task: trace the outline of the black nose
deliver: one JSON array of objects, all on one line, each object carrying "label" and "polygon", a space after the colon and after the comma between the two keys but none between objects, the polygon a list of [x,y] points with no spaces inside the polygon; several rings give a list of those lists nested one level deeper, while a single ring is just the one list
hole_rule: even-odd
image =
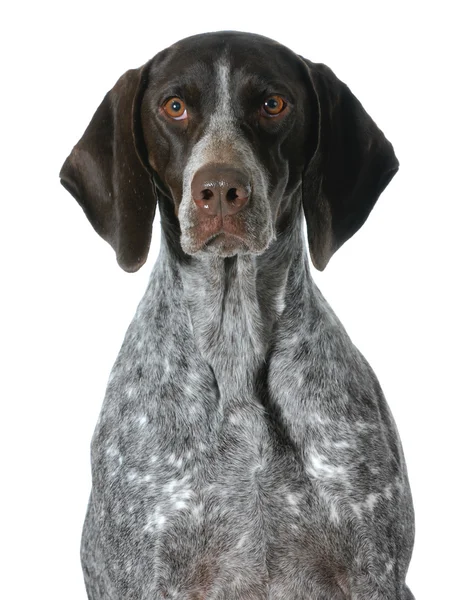
[{"label": "black nose", "polygon": [[244,173],[230,166],[222,165],[208,165],[198,170],[192,181],[191,187],[192,197],[197,206],[201,209],[202,213],[214,216],[219,214],[226,215],[233,215],[240,211],[248,202],[251,192],[251,188],[249,177]]}]

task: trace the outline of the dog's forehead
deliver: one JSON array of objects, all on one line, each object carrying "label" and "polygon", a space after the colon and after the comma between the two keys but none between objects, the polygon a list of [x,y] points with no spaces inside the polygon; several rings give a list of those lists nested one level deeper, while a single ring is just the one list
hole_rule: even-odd
[{"label": "dog's forehead", "polygon": [[153,77],[162,81],[178,78],[196,81],[215,78],[217,75],[218,65],[226,65],[232,73],[251,76],[257,75],[260,79],[269,81],[275,78],[282,78],[295,79],[298,71],[298,57],[289,49],[275,41],[260,35],[237,32],[218,32],[188,37],[176,43],[160,53],[153,60]]}]

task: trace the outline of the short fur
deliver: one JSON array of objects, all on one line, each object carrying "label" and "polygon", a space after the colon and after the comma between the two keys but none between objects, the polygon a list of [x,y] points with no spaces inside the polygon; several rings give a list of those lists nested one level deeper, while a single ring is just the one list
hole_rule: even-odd
[{"label": "short fur", "polygon": [[[114,247],[120,266],[132,272],[144,264],[150,243],[152,219],[158,201],[163,235],[158,260],[113,369],[92,443],[92,490],[82,540],[82,561],[89,600],[412,600],[404,581],[414,542],[413,510],[403,453],[394,422],[374,372],[350,339],[311,278],[303,227],[305,215],[312,263],[323,270],[333,253],[360,228],[399,165],[391,145],[347,87],[326,66],[314,64],[267,38],[232,31],[190,37],[159,53],[143,67],[127,72],[107,95],[61,170],[61,182],[77,198],[97,232]],[[248,176],[252,191],[246,206],[236,214],[222,218],[204,213],[192,202],[191,181],[202,166],[230,165]],[[174,122],[163,111],[164,102],[173,95],[186,101],[188,119]],[[287,99],[287,107],[279,118],[269,118],[260,111],[265,99],[275,93]]]}]

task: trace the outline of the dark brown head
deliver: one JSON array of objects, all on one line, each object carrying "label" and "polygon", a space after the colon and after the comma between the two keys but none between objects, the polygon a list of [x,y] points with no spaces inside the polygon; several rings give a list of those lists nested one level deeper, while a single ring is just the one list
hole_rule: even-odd
[{"label": "dark brown head", "polygon": [[105,97],[84,134],[63,165],[60,182],[75,196],[98,233],[114,247],[119,264],[127,271],[136,271],[145,262],[150,243],[152,224],[158,195],[177,232],[175,242],[185,254],[212,253],[224,257],[239,253],[261,254],[268,248],[292,210],[292,202],[302,202],[307,223],[310,252],[314,265],[322,271],[335,251],[362,226],[378,198],[399,167],[391,145],[347,87],[325,65],[314,64],[268,38],[239,32],[220,32],[189,37],[163,51],[139,69],[128,71]]}]

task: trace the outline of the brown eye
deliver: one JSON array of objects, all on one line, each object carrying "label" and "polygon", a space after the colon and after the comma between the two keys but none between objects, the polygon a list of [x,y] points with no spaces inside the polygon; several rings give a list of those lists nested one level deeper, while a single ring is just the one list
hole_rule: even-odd
[{"label": "brown eye", "polygon": [[263,116],[270,117],[275,117],[279,115],[279,114],[283,112],[287,105],[286,101],[282,97],[277,95],[274,95],[269,97],[265,100],[263,104],[262,109]]},{"label": "brown eye", "polygon": [[177,97],[172,97],[163,104],[163,109],[167,115],[173,119],[178,120],[182,120],[187,118],[187,112],[186,107],[184,101]]}]

